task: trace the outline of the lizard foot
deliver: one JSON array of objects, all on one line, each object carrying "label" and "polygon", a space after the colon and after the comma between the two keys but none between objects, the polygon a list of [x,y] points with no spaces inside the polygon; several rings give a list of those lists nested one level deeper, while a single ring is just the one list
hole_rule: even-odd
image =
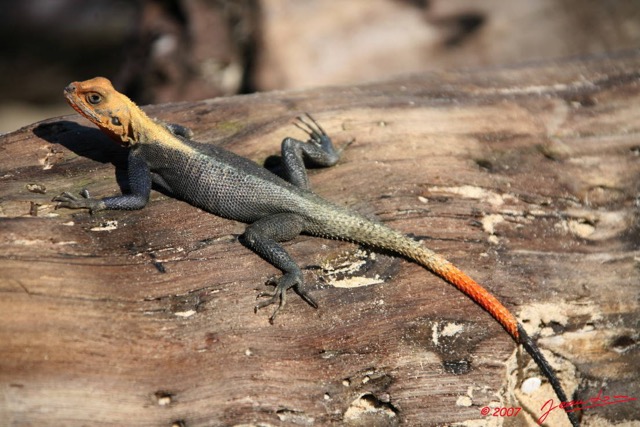
[{"label": "lizard foot", "polygon": [[104,203],[100,200],[91,198],[87,189],[83,189],[80,194],[80,196],[67,192],[65,192],[53,198],[52,201],[57,202],[56,209],[60,208],[81,209],[85,208],[90,210],[90,214],[104,209]]},{"label": "lizard foot", "polygon": [[[309,135],[309,139],[305,142],[321,147],[323,151],[331,153],[334,149],[331,139],[319,124],[309,113],[305,113],[306,119],[302,116],[297,116],[294,125]],[[355,141],[355,138],[350,140],[343,146],[336,151],[338,156],[349,146]]]},{"label": "lizard foot", "polygon": [[270,317],[269,322],[273,324],[277,315],[286,304],[286,291],[291,288],[306,302],[316,309],[318,306],[314,299],[305,291],[301,287],[303,283],[302,277],[291,273],[286,273],[280,279],[272,278],[266,284],[275,286],[275,291],[272,293],[266,292],[262,292],[258,294],[257,298],[262,298],[267,297],[267,299],[258,303],[254,308],[254,312],[256,312],[260,309],[276,303],[278,305]]},{"label": "lizard foot", "polygon": [[313,144],[324,149],[326,151],[333,150],[333,145],[330,138],[324,130],[310,114],[305,113],[306,119],[301,116],[296,117],[297,121],[293,123],[294,125],[309,135],[309,139],[307,143]]}]

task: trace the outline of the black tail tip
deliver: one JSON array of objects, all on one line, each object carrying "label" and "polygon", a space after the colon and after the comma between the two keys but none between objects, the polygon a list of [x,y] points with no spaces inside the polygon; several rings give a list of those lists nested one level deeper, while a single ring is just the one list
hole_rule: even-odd
[{"label": "black tail tip", "polygon": [[[543,374],[548,380],[560,401],[564,403],[569,402],[566,395],[555,372],[540,350],[526,332],[521,324],[518,323],[519,342],[536,363]],[[573,427],[579,427],[580,424],[576,412],[567,412],[567,415]]]}]

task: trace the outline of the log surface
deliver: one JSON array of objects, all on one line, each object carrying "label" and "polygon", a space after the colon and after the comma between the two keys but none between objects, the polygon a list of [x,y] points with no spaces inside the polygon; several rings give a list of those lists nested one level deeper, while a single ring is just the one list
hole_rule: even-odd
[{"label": "log surface", "polygon": [[[86,187],[97,197],[126,191],[126,152],[76,114],[39,123],[0,138],[0,417],[6,425],[120,426],[335,425],[532,425],[544,401],[554,397],[546,383],[528,395],[521,390],[523,380],[540,376],[530,360],[490,316],[448,284],[411,262],[348,243],[301,236],[285,246],[304,269],[307,285],[321,306],[315,311],[293,294],[274,325],[268,324],[269,309],[253,314],[256,295],[277,271],[236,241],[245,225],[211,215],[154,190],[150,204],[143,211],[87,213],[53,208],[52,196]],[[311,112],[344,151],[337,167],[311,171],[312,186],[318,193],[419,238],[483,284],[516,313],[558,371],[567,391],[582,400],[603,393],[640,397],[638,344],[640,153],[640,55],[636,53],[489,70],[433,73],[368,85],[273,93],[148,107],[149,115],[191,127],[198,141],[220,145],[269,166],[284,136],[303,136],[289,124],[299,112]],[[583,414],[584,425],[607,425],[638,417],[637,401],[588,409]],[[517,417],[482,416],[484,406],[523,407]],[[551,414],[547,425],[566,425],[566,417],[558,410]]]}]

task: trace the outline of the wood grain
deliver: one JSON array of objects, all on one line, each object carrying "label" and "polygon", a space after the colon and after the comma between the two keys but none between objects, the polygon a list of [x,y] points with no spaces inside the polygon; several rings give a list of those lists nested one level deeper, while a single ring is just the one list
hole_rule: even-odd
[{"label": "wood grain", "polygon": [[[485,312],[443,281],[408,261],[346,243],[303,236],[285,245],[305,271],[306,283],[321,306],[315,311],[294,295],[274,325],[268,324],[268,310],[253,314],[256,295],[277,271],[236,242],[245,225],[220,219],[154,190],[151,203],[142,211],[89,213],[54,209],[52,196],[86,187],[95,195],[106,196],[126,190],[126,153],[84,120],[74,115],[35,124],[0,138],[0,417],[6,425],[122,426],[333,425],[532,425],[542,403],[553,396],[546,384],[528,396],[521,391],[522,380],[539,375],[529,359]],[[192,127],[198,141],[217,144],[270,166],[283,136],[303,136],[289,123],[300,112],[311,111],[344,151],[338,166],[311,172],[312,185],[318,193],[421,238],[487,287],[517,314],[556,368],[568,391],[582,400],[603,393],[640,397],[638,347],[640,140],[640,54],[635,53],[486,70],[433,73],[368,85],[272,93],[148,107],[150,115]],[[637,401],[585,410],[584,425],[608,425],[637,417]],[[479,410],[486,405],[524,408],[516,418],[484,417]],[[566,425],[566,417],[555,410],[547,425]]]}]

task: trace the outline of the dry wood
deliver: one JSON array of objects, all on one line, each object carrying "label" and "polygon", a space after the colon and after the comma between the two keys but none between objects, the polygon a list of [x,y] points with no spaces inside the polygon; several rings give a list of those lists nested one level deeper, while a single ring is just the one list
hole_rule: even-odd
[{"label": "dry wood", "polygon": [[[267,322],[269,311],[252,314],[256,294],[277,271],[236,242],[245,225],[215,217],[154,190],[150,205],[142,211],[89,213],[54,209],[52,196],[87,187],[98,197],[126,191],[125,152],[76,114],[30,126],[0,138],[0,387],[0,418],[5,425],[200,426],[225,425],[448,425],[475,419],[520,426],[540,415],[540,404],[553,396],[547,385],[528,395],[520,391],[523,380],[538,375],[528,356],[517,353],[515,344],[490,317],[452,287],[412,263],[345,243],[303,236],[285,245],[301,265],[320,308],[315,311],[293,295],[274,326]],[[568,391],[584,399],[598,394],[640,396],[638,345],[640,142],[640,55],[634,54],[481,71],[434,73],[370,85],[257,95],[148,107],[150,115],[192,127],[198,141],[219,144],[262,163],[279,151],[279,142],[285,135],[302,136],[289,122],[298,112],[311,111],[345,151],[338,166],[311,172],[316,192],[421,238],[490,289],[521,318],[556,367]],[[637,417],[637,401],[586,410],[585,421],[610,423]],[[523,407],[515,419],[481,416],[482,406]],[[565,416],[556,410],[548,425],[566,425]]]}]

